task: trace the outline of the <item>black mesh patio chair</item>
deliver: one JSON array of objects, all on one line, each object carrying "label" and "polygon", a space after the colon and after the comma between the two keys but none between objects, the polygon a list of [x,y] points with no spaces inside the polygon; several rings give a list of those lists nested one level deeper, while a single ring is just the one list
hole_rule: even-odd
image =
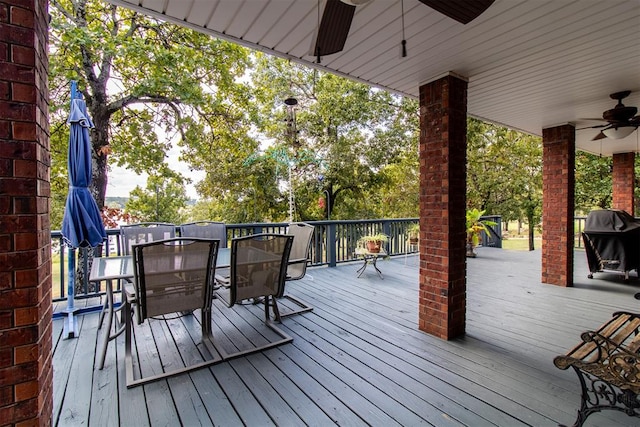
[{"label": "black mesh patio chair", "polygon": [[[176,227],[174,224],[157,222],[146,222],[127,225],[120,226],[120,250],[122,255],[132,255],[132,246],[141,243],[146,243],[175,237],[175,231]],[[125,300],[129,300],[132,309],[136,309],[136,299],[135,288],[131,280],[121,281],[122,297],[122,303],[115,311],[120,314],[125,304]],[[109,310],[108,303],[109,299],[105,298],[99,318],[98,330],[102,327],[105,315]],[[106,339],[100,354],[98,365],[99,369],[103,369],[107,350],[108,341]],[[124,320],[119,320],[116,314],[116,320],[115,327],[117,331],[116,334],[120,334],[124,329]],[[105,332],[109,334],[110,330]]]},{"label": "black mesh patio chair", "polygon": [[[264,233],[235,238],[231,242],[231,264],[230,287],[227,295],[220,294],[222,300],[227,300],[229,307],[252,300],[264,304],[265,324],[281,338],[263,345],[245,350],[230,353],[219,347],[217,348],[225,360],[269,349],[292,341],[292,338],[276,326],[275,322],[280,322],[281,318],[276,300],[276,296],[282,293],[286,276],[287,265],[294,236],[270,233]],[[272,309],[274,320],[271,319],[270,310]]]},{"label": "black mesh patio chair", "polygon": [[[197,221],[181,224],[179,227],[181,237],[195,237],[215,239],[220,240],[219,248],[227,248],[227,235],[226,226],[224,222],[204,221]],[[229,286],[229,269],[227,268],[217,270],[215,280],[217,284],[227,287]]]},{"label": "black mesh patio chair", "polygon": [[[306,274],[310,246],[315,227],[306,223],[290,223],[285,234],[294,236],[287,269],[286,282],[302,279]],[[284,293],[283,287],[283,294],[278,298],[284,298],[296,304],[300,308],[281,313],[281,317],[285,317],[306,312],[312,311],[314,308],[307,303],[289,294]]]},{"label": "black mesh patio chair", "polygon": [[[133,322],[130,307],[124,308],[125,324],[125,337],[126,379],[128,388],[171,376],[181,374],[213,364],[223,360],[214,348],[211,326],[211,304],[213,289],[213,276],[215,269],[219,241],[210,239],[186,238],[178,237],[133,246],[135,288],[138,308],[137,324],[141,324],[147,319],[172,313],[179,313],[201,309],[202,342],[212,357],[206,361],[143,378],[134,379],[132,347]],[[162,369],[167,368],[163,362]],[[128,300],[124,303],[130,305]]]},{"label": "black mesh patio chair", "polygon": [[132,255],[132,246],[143,243],[148,243],[160,240],[174,238],[176,234],[176,224],[157,222],[144,222],[128,225],[124,225],[120,226],[120,241],[121,253],[124,255]]},{"label": "black mesh patio chair", "polygon": [[226,226],[224,222],[204,221],[197,221],[179,225],[180,237],[196,237],[220,240],[219,248],[227,248],[227,235]]}]

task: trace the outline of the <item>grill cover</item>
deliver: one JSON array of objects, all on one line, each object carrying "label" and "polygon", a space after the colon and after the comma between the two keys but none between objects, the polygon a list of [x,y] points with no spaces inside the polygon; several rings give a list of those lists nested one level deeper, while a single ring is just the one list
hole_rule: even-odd
[{"label": "grill cover", "polygon": [[640,222],[623,210],[597,210],[589,213],[587,217],[583,237],[590,273],[606,269],[626,272],[640,268]]}]

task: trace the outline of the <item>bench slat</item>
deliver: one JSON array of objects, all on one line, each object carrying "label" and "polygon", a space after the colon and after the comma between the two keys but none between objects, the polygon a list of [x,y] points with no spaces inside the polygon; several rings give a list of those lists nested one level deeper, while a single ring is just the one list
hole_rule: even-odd
[{"label": "bench slat", "polygon": [[[606,323],[597,330],[597,333],[609,339],[619,345],[624,343],[630,336],[634,335],[640,326],[640,317],[625,313],[619,314]],[[596,361],[599,355],[597,350],[598,346],[593,342],[584,342],[579,344],[565,355],[569,357],[591,363]],[[640,345],[640,343],[635,336],[632,342],[637,347],[630,351],[635,352]]]}]

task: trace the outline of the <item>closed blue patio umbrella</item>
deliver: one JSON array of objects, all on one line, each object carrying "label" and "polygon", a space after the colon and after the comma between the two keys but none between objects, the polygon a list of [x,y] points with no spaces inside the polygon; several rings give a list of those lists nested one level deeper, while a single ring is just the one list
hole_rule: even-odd
[{"label": "closed blue patio umbrella", "polygon": [[68,156],[69,190],[66,202],[62,225],[62,233],[65,244],[68,248],[68,292],[66,313],[67,317],[64,328],[64,337],[69,338],[78,336],[77,324],[75,316],[74,298],[75,294],[75,250],[80,247],[91,248],[98,246],[107,238],[106,233],[98,207],[88,188],[92,178],[92,169],[91,146],[89,134],[89,129],[94,126],[87,114],[85,102],[76,88],[76,81],[71,81],[71,104],[69,120],[70,130]]}]

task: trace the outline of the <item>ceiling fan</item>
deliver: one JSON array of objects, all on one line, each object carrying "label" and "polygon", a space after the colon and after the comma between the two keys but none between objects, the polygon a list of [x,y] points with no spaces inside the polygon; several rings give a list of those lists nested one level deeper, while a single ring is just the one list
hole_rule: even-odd
[{"label": "ceiling fan", "polygon": [[[319,26],[312,54],[317,57],[319,63],[321,57],[339,52],[343,50],[350,28],[355,11],[357,6],[367,3],[372,0],[327,0]],[[467,24],[484,12],[495,0],[419,0],[420,2],[445,15],[463,24]]]},{"label": "ceiling fan", "polygon": [[584,129],[603,129],[591,140],[598,140],[606,138],[617,139],[622,139],[629,135],[640,126],[640,116],[635,116],[638,110],[637,107],[625,106],[621,101],[630,95],[631,91],[626,90],[610,94],[610,98],[618,101],[615,107],[604,112],[602,117],[607,124],[592,126]]}]

